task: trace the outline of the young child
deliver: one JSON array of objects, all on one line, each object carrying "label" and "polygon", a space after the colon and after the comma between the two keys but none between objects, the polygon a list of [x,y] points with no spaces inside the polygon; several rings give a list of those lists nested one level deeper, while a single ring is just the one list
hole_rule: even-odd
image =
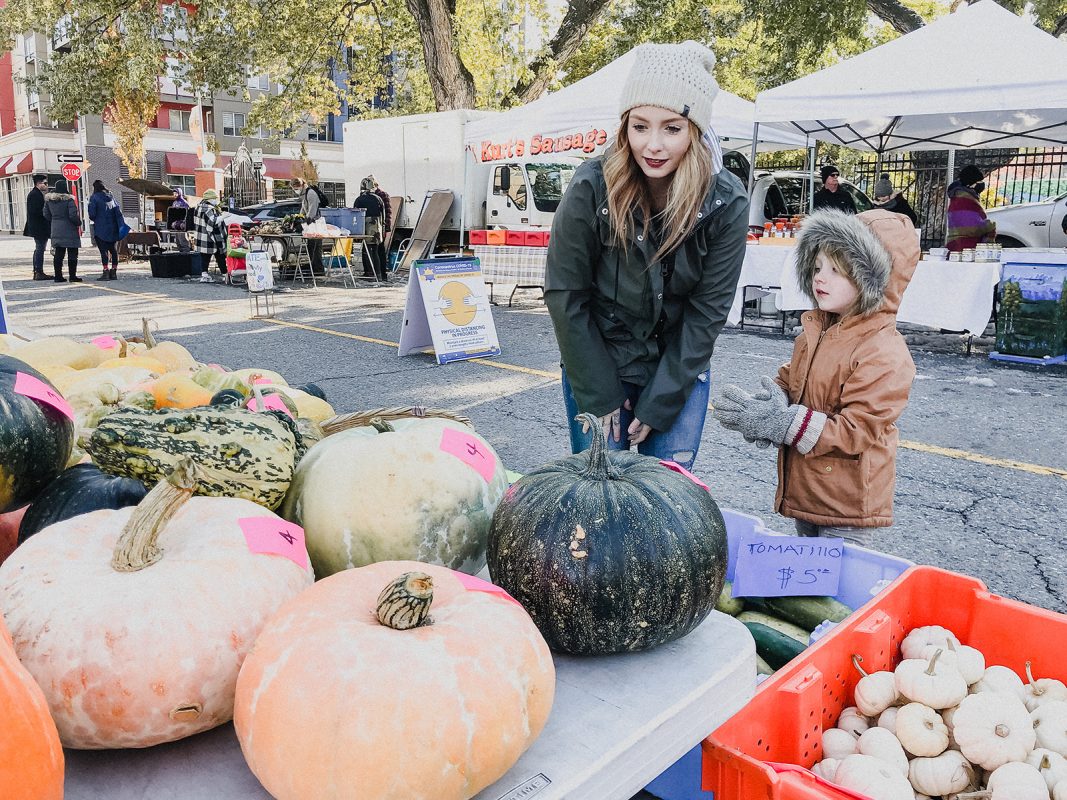
[{"label": "young child", "polygon": [[236,223],[230,223],[227,228],[228,236],[228,248],[226,256],[226,265],[227,271],[225,282],[232,285],[234,278],[241,278],[245,276],[246,270],[246,260],[248,244],[240,224]]},{"label": "young child", "polygon": [[891,526],[898,432],[895,423],[906,406],[916,370],[906,344],[896,328],[896,311],[921,254],[913,225],[907,217],[877,209],[854,216],[826,209],[812,214],[803,223],[796,259],[800,284],[818,308],[802,315],[803,332],[796,339],[792,360],[781,367],[776,378],[762,377],[762,390],[752,395],[731,384],[715,402],[714,416],[722,425],[763,446],[779,444],[778,483],[774,510],[794,519],[799,536],[837,536],[865,546],[872,542],[872,528]]}]

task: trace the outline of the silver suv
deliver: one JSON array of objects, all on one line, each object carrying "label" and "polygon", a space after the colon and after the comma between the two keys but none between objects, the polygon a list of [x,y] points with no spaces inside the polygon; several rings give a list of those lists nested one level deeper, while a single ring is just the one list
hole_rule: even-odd
[{"label": "silver suv", "polygon": [[1041,202],[1016,204],[987,210],[987,217],[996,223],[996,241],[1006,247],[1067,247],[1067,192],[1057,197]]}]

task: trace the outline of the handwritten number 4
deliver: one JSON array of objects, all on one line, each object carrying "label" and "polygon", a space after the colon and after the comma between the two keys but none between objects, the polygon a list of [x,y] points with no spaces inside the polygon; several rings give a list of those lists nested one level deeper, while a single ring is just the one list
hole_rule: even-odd
[{"label": "handwritten number 4", "polygon": [[283,531],[278,531],[278,535],[285,540],[292,546],[295,542],[295,537],[290,533]]}]

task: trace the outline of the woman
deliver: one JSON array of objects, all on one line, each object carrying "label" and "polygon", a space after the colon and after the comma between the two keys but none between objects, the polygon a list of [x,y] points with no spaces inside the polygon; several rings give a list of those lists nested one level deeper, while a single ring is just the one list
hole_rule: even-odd
[{"label": "woman", "polygon": [[[93,184],[94,191],[88,206],[88,214],[94,225],[94,235],[102,261],[102,275],[97,279],[103,281],[117,279],[117,264],[118,260],[117,243],[121,239],[120,228],[124,221],[121,211],[111,193],[107,191],[102,181],[96,179]],[[111,266],[109,270],[109,257]]]},{"label": "woman", "polygon": [[873,190],[873,207],[904,215],[910,219],[914,226],[918,227],[918,220],[917,215],[901,192],[894,189],[889,173],[881,173],[879,179],[875,182]]},{"label": "woman", "polygon": [[980,193],[985,190],[984,176],[977,166],[971,164],[963,167],[958,174],[957,179],[947,189],[948,198],[946,242],[947,249],[956,252],[975,247],[978,243],[995,241],[995,222],[988,219],[980,200]]},{"label": "woman", "polygon": [[711,73],[715,60],[710,50],[692,41],[677,45],[643,45],[638,48],[620,102],[621,123],[613,148],[579,167],[555,215],[548,255],[545,300],[552,318],[562,357],[564,394],[573,453],[588,448],[591,436],[574,418],[580,411],[598,415],[613,450],[637,446],[640,452],[691,467],[697,454],[707,408],[709,359],[734,295],[747,243],[748,195],[739,180],[724,170],[712,124],[712,100],[719,89]]},{"label": "woman", "polygon": [[384,224],[385,206],[375,191],[374,177],[368,176],[361,180],[360,193],[352,207],[365,210],[365,235],[369,237],[364,243],[362,250],[362,257],[365,277],[371,278],[384,282],[389,280],[385,269],[386,257],[384,249]]},{"label": "woman", "polygon": [[226,274],[225,260],[226,256],[225,231],[218,206],[219,199],[217,190],[209,189],[203,192],[202,199],[194,211],[193,222],[196,252],[201,255],[202,263],[201,281],[208,282],[212,280],[209,273],[211,259],[214,257],[220,274]]},{"label": "woman", "polygon": [[50,225],[50,236],[53,247],[54,282],[68,282],[62,274],[64,254],[67,258],[67,267],[70,282],[82,282],[81,278],[77,277],[78,254],[81,242],[80,235],[80,227],[82,223],[74,198],[69,192],[68,183],[61,177],[56,183],[53,191],[46,194],[43,212]]}]

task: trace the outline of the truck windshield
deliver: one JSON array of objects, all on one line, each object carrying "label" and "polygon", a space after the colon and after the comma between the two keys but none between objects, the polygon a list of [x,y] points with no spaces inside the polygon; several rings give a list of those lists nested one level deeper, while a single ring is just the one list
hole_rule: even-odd
[{"label": "truck windshield", "polygon": [[555,212],[564,193],[574,174],[575,166],[570,164],[534,163],[526,165],[536,209],[542,212]]}]

